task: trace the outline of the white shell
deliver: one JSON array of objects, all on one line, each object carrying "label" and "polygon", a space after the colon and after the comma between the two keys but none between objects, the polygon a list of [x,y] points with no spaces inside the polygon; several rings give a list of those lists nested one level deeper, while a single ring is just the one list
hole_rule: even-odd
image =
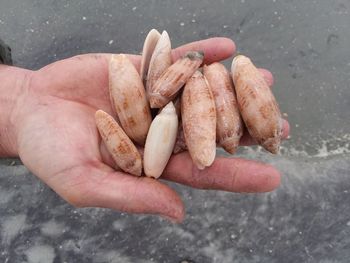
[{"label": "white shell", "polygon": [[153,86],[154,84],[168,67],[172,64],[171,49],[171,42],[168,34],[167,31],[163,31],[159,39],[151,57],[148,69],[146,83],[146,88],[148,95],[151,91],[152,93]]},{"label": "white shell", "polygon": [[155,29],[152,29],[148,34],[143,45],[142,56],[141,64],[140,75],[145,85],[145,82],[151,58],[157,43],[160,38],[161,34]]},{"label": "white shell", "polygon": [[160,177],[168,162],[172,153],[175,143],[177,135],[178,127],[178,117],[176,113],[176,110],[172,102],[170,102],[162,109],[160,113],[156,116],[151,125],[147,137],[144,152],[144,171],[147,177],[151,177],[158,178]]}]

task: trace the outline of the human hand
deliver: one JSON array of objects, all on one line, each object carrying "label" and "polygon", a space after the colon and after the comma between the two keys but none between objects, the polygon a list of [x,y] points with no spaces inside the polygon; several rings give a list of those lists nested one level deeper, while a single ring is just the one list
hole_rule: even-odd
[{"label": "human hand", "polygon": [[[28,169],[48,185],[63,198],[71,204],[78,207],[101,207],[134,213],[145,213],[158,214],[178,222],[184,219],[184,209],[182,201],[176,192],[159,180],[143,177],[136,177],[111,169],[110,157],[101,147],[101,140],[95,125],[94,114],[97,109],[101,109],[109,113],[113,112],[110,103],[108,87],[108,62],[111,54],[86,54],[53,63],[31,74],[20,100],[23,107],[17,110],[17,146],[19,156]],[[211,167],[199,171],[191,160],[189,154],[185,152],[172,157],[161,178],[203,189],[213,189],[237,192],[260,192],[271,191],[280,184],[280,173],[269,165],[237,158],[217,158]],[[204,50],[206,63],[223,60],[233,55],[235,47],[231,40],[223,38],[215,38],[187,44],[172,51],[174,60],[189,50]],[[140,66],[140,56],[129,55],[138,70]],[[261,70],[267,81],[272,85],[272,74],[265,70]],[[245,135],[242,140],[242,144],[254,143],[249,136]],[[288,135],[289,125],[284,122],[284,138]]]}]

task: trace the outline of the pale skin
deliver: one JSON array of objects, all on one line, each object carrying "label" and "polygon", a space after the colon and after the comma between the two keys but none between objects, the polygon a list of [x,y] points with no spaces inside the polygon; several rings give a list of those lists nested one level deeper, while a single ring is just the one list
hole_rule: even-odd
[{"label": "pale skin", "polygon": [[[171,159],[160,180],[143,177],[137,177],[115,171],[112,167],[111,158],[101,146],[101,140],[97,131],[94,118],[95,111],[101,109],[112,114],[108,91],[108,61],[111,54],[86,54],[55,62],[37,71],[32,71],[0,64],[0,157],[19,157],[27,168],[36,176],[50,187],[69,203],[77,207],[102,207],[132,213],[156,214],[180,223],[185,217],[184,205],[179,195],[161,180],[168,180],[201,189],[211,189],[235,192],[265,192],[274,190],[280,183],[280,173],[272,166],[258,162],[236,158],[217,157],[212,166],[201,171],[193,164],[187,152],[175,155]],[[205,62],[210,63],[223,60],[234,55],[236,45],[228,38],[213,38],[188,44],[173,50],[173,59],[177,59],[188,50],[204,50]],[[266,70],[260,70],[271,87],[273,81],[271,73]],[[254,143],[246,133],[241,141],[242,146]],[[140,56],[129,55],[138,70],[140,66]],[[288,137],[289,125],[285,120],[283,138]]]}]

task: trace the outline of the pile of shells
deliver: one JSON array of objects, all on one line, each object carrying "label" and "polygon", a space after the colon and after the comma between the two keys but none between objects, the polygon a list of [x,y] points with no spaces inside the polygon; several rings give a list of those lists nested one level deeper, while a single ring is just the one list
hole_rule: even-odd
[{"label": "pile of shells", "polygon": [[[195,51],[187,52],[182,58],[172,62],[170,38],[165,30],[161,34],[153,28],[147,36],[143,48],[140,74],[125,54],[112,55],[109,66],[109,89],[112,106],[116,113],[115,118],[100,109],[95,114],[97,128],[109,152],[120,169],[133,175],[140,176],[143,170],[145,175],[149,177],[158,178],[165,168],[171,155],[188,150],[195,165],[200,169],[210,166],[215,158],[217,146],[222,147],[229,153],[233,155],[237,148],[245,126],[250,135],[263,147],[272,153],[278,153],[282,132],[282,120],[280,110],[272,93],[260,72],[247,57],[240,55],[233,59],[231,73],[227,70],[223,64],[215,63],[201,67],[203,63],[204,55],[202,51]],[[153,119],[151,109],[158,109]],[[144,147],[143,156],[138,149]]]}]

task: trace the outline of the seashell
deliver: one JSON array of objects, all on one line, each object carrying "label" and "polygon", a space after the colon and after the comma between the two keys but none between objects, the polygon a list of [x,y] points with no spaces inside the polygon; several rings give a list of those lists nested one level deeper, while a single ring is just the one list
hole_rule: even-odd
[{"label": "seashell", "polygon": [[146,79],[148,71],[151,58],[157,43],[161,35],[156,29],[152,29],[147,35],[143,46],[141,64],[140,75],[144,85],[146,84]]},{"label": "seashell", "polygon": [[233,83],[229,72],[223,64],[217,62],[207,66],[205,64],[203,71],[204,75],[208,82],[214,98],[216,107],[217,120],[216,133],[218,145],[223,147],[228,153],[233,154],[236,150],[239,144],[240,139],[243,134],[243,124],[240,115],[234,91]]},{"label": "seashell", "polygon": [[272,92],[261,74],[249,58],[240,54],[233,59],[231,70],[236,92],[238,104],[243,120],[250,134],[259,144],[272,153],[278,153],[281,140],[283,123],[280,111],[278,105]]},{"label": "seashell", "polygon": [[208,84],[202,73],[196,71],[186,84],[183,91],[181,99],[181,108],[182,120],[184,135],[187,147],[193,161],[199,169],[203,169],[213,163],[216,153],[216,112],[214,99]]},{"label": "seashell", "polygon": [[172,102],[170,102],[162,109],[160,113],[156,116],[151,125],[148,133],[145,145],[144,154],[144,171],[146,176],[150,177],[159,178],[165,168],[172,153],[177,135],[178,125],[178,119],[175,108]]},{"label": "seashell", "polygon": [[118,124],[113,118],[112,116],[101,110],[98,110],[95,114],[95,119],[97,127],[104,143],[108,151],[111,155],[117,166],[126,172],[138,176],[140,176],[142,172],[142,161],[141,156],[136,147]]},{"label": "seashell", "polygon": [[114,107],[122,127],[127,135],[135,142],[142,146],[144,145],[148,130],[152,120],[151,114],[149,106],[141,79],[136,69],[130,60],[123,53],[118,55],[113,55],[110,61],[109,74],[109,88]]},{"label": "seashell", "polygon": [[156,82],[152,88],[152,92],[147,94],[149,99],[151,108],[159,108],[165,105],[175,97],[177,93],[180,89],[187,81],[200,66],[202,64],[204,56],[203,52],[192,51],[186,53],[184,57],[178,60],[167,69],[160,77]]},{"label": "seashell", "polygon": [[150,61],[147,75],[146,86],[147,95],[153,92],[153,88],[154,84],[164,72],[172,63],[171,48],[171,44],[169,36],[167,32],[163,31],[155,47]]}]

